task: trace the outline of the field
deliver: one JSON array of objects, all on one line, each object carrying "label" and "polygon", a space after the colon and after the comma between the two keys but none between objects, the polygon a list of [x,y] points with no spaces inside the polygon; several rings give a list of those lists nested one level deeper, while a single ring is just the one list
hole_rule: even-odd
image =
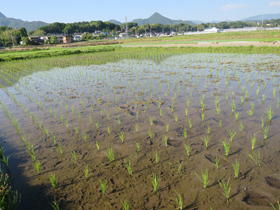
[{"label": "field", "polygon": [[[40,210],[57,209],[238,209],[273,209],[272,205],[278,208],[277,202],[280,198],[279,147],[279,115],[280,71],[279,48],[267,47],[173,48],[117,48],[112,51],[5,62],[0,66],[0,126],[0,131],[2,170],[12,177],[11,185],[13,190],[17,190],[21,196],[20,209]],[[4,158],[10,156],[9,161]]]}]

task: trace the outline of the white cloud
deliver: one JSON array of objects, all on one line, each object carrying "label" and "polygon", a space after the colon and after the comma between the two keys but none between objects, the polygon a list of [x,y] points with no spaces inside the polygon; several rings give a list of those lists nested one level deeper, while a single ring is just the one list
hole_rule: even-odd
[{"label": "white cloud", "polygon": [[280,6],[280,1],[278,2],[272,2],[268,5],[271,6]]},{"label": "white cloud", "polygon": [[220,9],[227,11],[230,10],[243,8],[248,7],[248,5],[240,4],[227,4],[229,5],[222,6]]}]

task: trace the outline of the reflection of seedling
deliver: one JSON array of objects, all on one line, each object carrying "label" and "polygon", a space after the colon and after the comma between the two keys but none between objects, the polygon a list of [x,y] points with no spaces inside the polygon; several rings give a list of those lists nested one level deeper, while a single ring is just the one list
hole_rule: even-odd
[{"label": "reflection of seedling", "polygon": [[230,193],[231,185],[229,185],[230,178],[229,177],[228,182],[223,182],[225,181],[221,182],[218,180],[220,186],[224,191],[224,193],[223,193],[226,197],[227,198],[227,202],[228,202],[230,197]]},{"label": "reflection of seedling", "polygon": [[250,104],[253,111],[254,111],[255,104],[252,102]]},{"label": "reflection of seedling", "polygon": [[223,143],[226,155],[227,158],[229,154],[230,145],[230,142],[221,141],[223,142],[221,143]]},{"label": "reflection of seedling", "polygon": [[234,169],[235,178],[238,178],[239,174],[239,166],[240,168],[239,160],[238,162],[236,158],[236,163],[235,164],[233,163],[232,165]]},{"label": "reflection of seedling", "polygon": [[150,127],[148,131],[147,131],[149,135],[150,138],[152,138],[153,134],[151,130],[151,129]]},{"label": "reflection of seedling", "polygon": [[264,120],[263,116],[261,116],[262,128],[264,127]]},{"label": "reflection of seedling", "polygon": [[202,123],[204,120],[205,116],[204,112],[201,113]]},{"label": "reflection of seedling", "polygon": [[157,178],[156,174],[153,173],[153,178],[152,182],[154,190],[154,193],[156,193],[159,186],[161,179],[159,175]]},{"label": "reflection of seedling", "polygon": [[187,109],[186,107],[185,112],[186,118],[188,114],[188,107]]},{"label": "reflection of seedling", "polygon": [[60,152],[61,156],[63,154],[63,150],[62,145],[61,143],[58,143],[58,145],[57,150]]},{"label": "reflection of seedling", "polygon": [[208,175],[208,171],[207,168],[203,174],[203,172],[201,169],[202,175],[202,180],[194,171],[195,174],[203,184],[204,188],[205,189],[206,189],[208,184],[209,184]]},{"label": "reflection of seedling", "polygon": [[118,114],[117,121],[118,119],[118,124],[121,125],[121,121],[119,116]]},{"label": "reflection of seedling", "polygon": [[49,138],[49,129],[45,129],[46,135],[47,133],[47,138]]},{"label": "reflection of seedling", "polygon": [[136,131],[137,133],[138,131],[139,125],[137,123],[135,127]]},{"label": "reflection of seedling", "polygon": [[110,127],[108,125],[107,129],[109,136],[110,134]]},{"label": "reflection of seedling", "polygon": [[175,122],[179,121],[178,120],[178,118],[176,114],[175,116]]},{"label": "reflection of seedling", "polygon": [[98,131],[99,127],[99,123],[97,122],[95,124]]},{"label": "reflection of seedling", "polygon": [[254,111],[255,110],[248,110],[247,112],[251,117],[253,115]]},{"label": "reflection of seedling", "polygon": [[222,126],[222,120],[220,120],[219,123],[220,129]]},{"label": "reflection of seedling", "polygon": [[78,127],[74,127],[76,134],[77,136],[78,134]]},{"label": "reflection of seedling", "polygon": [[179,206],[179,209],[182,210],[183,210],[183,204],[181,195],[178,193],[176,192],[178,191],[175,191],[178,197],[178,199],[176,198],[172,200],[176,201]]},{"label": "reflection of seedling", "polygon": [[162,110],[160,108],[160,115],[162,118]]},{"label": "reflection of seedling", "polygon": [[55,134],[53,134],[53,140],[55,145],[57,145],[56,138]]},{"label": "reflection of seedling", "polygon": [[207,129],[207,134],[210,135],[210,130],[211,132],[210,126],[206,125],[207,127],[206,131]]}]

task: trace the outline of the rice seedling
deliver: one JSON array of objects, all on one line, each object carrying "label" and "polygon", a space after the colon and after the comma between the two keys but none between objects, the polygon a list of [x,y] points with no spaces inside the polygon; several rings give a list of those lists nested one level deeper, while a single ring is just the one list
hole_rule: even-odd
[{"label": "rice seedling", "polygon": [[54,210],[59,210],[59,204],[57,203],[55,198],[54,197],[54,202],[53,200],[51,205]]},{"label": "rice seedling", "polygon": [[222,141],[222,142],[224,146],[226,157],[228,157],[229,153],[230,146],[230,142]]},{"label": "rice seedling", "polygon": [[239,118],[239,114],[240,116],[241,112],[236,112],[235,115],[236,120],[237,122]]},{"label": "rice seedling", "polygon": [[156,165],[159,161],[159,156],[157,152],[157,151],[156,149],[155,155],[155,159]]},{"label": "rice seedling", "polygon": [[201,136],[201,138],[203,141],[205,145],[207,151],[209,140],[209,136],[205,136],[205,137],[202,138]]},{"label": "rice seedling", "polygon": [[38,174],[39,175],[41,175],[41,165],[39,161],[35,161],[33,164],[34,167]]},{"label": "rice seedling", "polygon": [[153,178],[152,182],[154,191],[154,193],[156,193],[160,184],[161,180],[160,176],[157,177],[157,175],[153,173]]},{"label": "rice seedling", "polygon": [[46,135],[47,133],[47,138],[49,138],[49,129],[45,129]]},{"label": "rice seedling", "polygon": [[136,123],[135,127],[136,131],[137,133],[139,128],[139,127],[140,126]]},{"label": "rice seedling", "polygon": [[230,137],[230,141],[233,141],[234,136],[235,138],[236,132],[233,130],[229,130]]},{"label": "rice seedling", "polygon": [[244,127],[241,121],[239,128],[240,132],[243,132]]},{"label": "rice seedling", "polygon": [[87,134],[84,130],[83,135],[84,141],[87,142]]},{"label": "rice seedling", "polygon": [[270,105],[270,108],[265,111],[265,115],[266,113],[269,120],[269,122],[271,122],[273,115],[274,111],[272,111],[272,107]]},{"label": "rice seedling", "polygon": [[108,148],[108,153],[104,154],[109,158],[110,162],[113,162],[115,159],[114,154],[112,146],[111,148]]},{"label": "rice seedling", "polygon": [[202,112],[201,115],[202,122],[204,122],[205,114],[206,113]]},{"label": "rice seedling", "polygon": [[110,127],[108,125],[107,129],[109,136],[111,132],[110,131]]},{"label": "rice seedling", "polygon": [[140,147],[139,142],[136,142],[136,144],[137,150],[135,151],[139,152],[140,151]]},{"label": "rice seedling", "polygon": [[50,173],[49,178],[51,183],[53,187],[53,189],[56,189],[56,181],[55,174]]},{"label": "rice seedling", "polygon": [[214,160],[215,166],[216,164],[216,168],[218,171],[219,167],[220,157],[219,159],[216,155],[216,158]]},{"label": "rice seedling", "polygon": [[246,112],[250,115],[248,116],[252,116],[254,112],[254,110],[249,110]]},{"label": "rice seedling", "polygon": [[263,101],[265,101],[266,97],[265,95],[262,95]]},{"label": "rice seedling", "polygon": [[74,160],[74,164],[77,164],[77,159],[76,152],[75,151],[71,151],[71,154]]},{"label": "rice seedling", "polygon": [[267,139],[269,127],[267,126],[266,126],[263,132],[264,138],[265,141]]},{"label": "rice seedling", "polygon": [[167,123],[165,123],[166,132],[170,131],[169,130],[169,124]]},{"label": "rice seedling", "polygon": [[262,129],[264,126],[264,119],[262,115],[261,117]]},{"label": "rice seedling", "polygon": [[99,127],[99,123],[97,122],[95,124],[98,131]]},{"label": "rice seedling", "polygon": [[121,132],[121,134],[119,136],[123,144],[124,142],[124,132]]},{"label": "rice seedling", "polygon": [[178,197],[178,200],[177,198],[173,199],[172,200],[176,201],[179,206],[179,208],[177,209],[183,210],[183,203],[181,195],[178,193],[176,192],[178,191],[175,191]]},{"label": "rice seedling", "polygon": [[191,129],[192,127],[192,123],[191,119],[188,120],[189,124],[189,128]]},{"label": "rice seedling", "polygon": [[179,162],[179,164],[178,169],[176,166],[169,162],[169,163],[172,167],[172,169],[180,175],[181,174],[182,166],[182,162]]},{"label": "rice seedling", "polygon": [[230,104],[232,108],[232,109],[233,114],[236,108],[236,105],[234,100],[233,99],[232,104]]},{"label": "rice seedling", "polygon": [[96,146],[99,152],[99,144],[97,140],[96,142]]},{"label": "rice seedling", "polygon": [[68,120],[65,120],[66,127],[68,128]]},{"label": "rice seedling", "polygon": [[129,206],[130,204],[126,201],[122,201],[124,202],[121,202],[125,210],[129,210]]},{"label": "rice seedling", "polygon": [[147,131],[150,138],[152,139],[153,135],[152,130],[151,132],[151,128],[150,127],[148,131]]},{"label": "rice seedling", "polygon": [[168,145],[168,140],[167,136],[164,136],[164,141],[166,149]]},{"label": "rice seedling", "polygon": [[87,165],[84,170],[85,176],[87,181],[89,178],[89,172],[88,165]]},{"label": "rice seedling", "polygon": [[262,162],[260,154],[260,150],[257,156],[255,153],[252,153],[252,155],[248,154],[248,155],[255,164],[259,167],[261,166],[261,162]]},{"label": "rice seedling", "polygon": [[100,180],[99,178],[101,190],[104,196],[106,193],[106,186],[107,182],[102,182],[101,178]]},{"label": "rice seedling", "polygon": [[151,117],[149,117],[151,127],[153,125],[153,121]]},{"label": "rice seedling", "polygon": [[226,197],[228,203],[230,196],[231,185],[229,185],[230,178],[229,177],[228,182],[222,181],[221,183],[218,179],[218,182],[220,186],[224,191],[224,193],[223,193]]},{"label": "rice seedling", "polygon": [[236,158],[236,163],[234,164],[235,163],[232,164],[234,171],[235,178],[238,178],[239,174],[239,170],[240,166],[239,161],[238,162]]},{"label": "rice seedling", "polygon": [[128,171],[130,177],[132,175],[131,162],[131,160],[127,161],[129,162],[124,161],[124,163]]},{"label": "rice seedling", "polygon": [[78,127],[74,127],[76,134],[77,136],[78,134]]},{"label": "rice seedling", "polygon": [[259,130],[257,133],[256,133],[252,136],[251,137],[252,148],[252,152],[253,152],[255,147],[256,142],[257,138],[256,140],[256,134],[260,132]]},{"label": "rice seedling", "polygon": [[184,145],[187,152],[188,157],[190,157],[191,149],[190,145]]},{"label": "rice seedling", "polygon": [[63,151],[62,144],[60,143],[58,143],[57,151],[59,151],[61,155],[63,155]]},{"label": "rice seedling", "polygon": [[206,189],[210,181],[208,179],[208,171],[206,168],[204,174],[202,170],[201,169],[202,175],[202,180],[194,171],[195,174],[203,184],[204,189]]},{"label": "rice seedling", "polygon": [[53,136],[53,141],[56,146],[57,144],[56,139],[56,135],[54,133]]},{"label": "rice seedling", "polygon": [[81,113],[78,109],[78,114],[80,120],[81,118]]},{"label": "rice seedling", "polygon": [[185,127],[184,132],[184,139],[187,139],[187,129]]},{"label": "rice seedling", "polygon": [[187,118],[188,112],[188,108],[185,108],[185,114]]},{"label": "rice seedling", "polygon": [[219,123],[220,129],[222,126],[222,120],[220,120]]},{"label": "rice seedling", "polygon": [[[275,210],[277,210],[276,207],[274,207],[274,206],[271,202],[270,204],[273,208]],[[277,201],[278,207],[279,210],[280,210],[280,205],[279,201]]]}]

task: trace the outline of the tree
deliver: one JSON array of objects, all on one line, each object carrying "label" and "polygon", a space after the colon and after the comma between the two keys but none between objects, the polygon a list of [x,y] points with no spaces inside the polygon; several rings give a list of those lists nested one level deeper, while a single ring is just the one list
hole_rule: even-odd
[{"label": "tree", "polygon": [[56,44],[57,42],[57,37],[55,36],[51,36],[50,41],[51,44]]},{"label": "tree", "polygon": [[24,42],[24,45],[28,45],[31,44],[31,43],[28,37],[22,37],[22,41]]}]

